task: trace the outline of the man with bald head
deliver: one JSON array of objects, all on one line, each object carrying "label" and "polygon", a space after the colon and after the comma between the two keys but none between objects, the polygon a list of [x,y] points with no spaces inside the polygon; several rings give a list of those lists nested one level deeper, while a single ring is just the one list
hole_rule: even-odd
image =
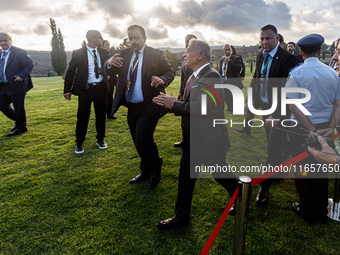
[{"label": "man with bald head", "polygon": [[92,101],[94,105],[96,119],[97,143],[99,149],[106,149],[107,146],[104,140],[105,134],[105,127],[106,107],[108,88],[108,83],[107,76],[103,73],[102,69],[106,60],[109,58],[109,54],[106,50],[101,48],[103,38],[100,32],[96,30],[89,30],[86,35],[87,40],[87,44],[82,48],[74,51],[65,77],[64,90],[64,98],[70,100],[72,94],[79,96],[78,97],[78,106],[76,132],[76,146],[75,153],[80,154],[84,152],[83,144],[86,136],[90,114]]}]

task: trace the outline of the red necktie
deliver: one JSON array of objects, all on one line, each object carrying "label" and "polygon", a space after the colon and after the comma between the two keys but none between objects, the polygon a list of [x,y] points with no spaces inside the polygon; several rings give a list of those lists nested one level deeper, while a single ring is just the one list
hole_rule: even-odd
[{"label": "red necktie", "polygon": [[188,95],[191,87],[194,80],[195,78],[193,73],[189,78],[186,84],[184,98],[187,98]]}]

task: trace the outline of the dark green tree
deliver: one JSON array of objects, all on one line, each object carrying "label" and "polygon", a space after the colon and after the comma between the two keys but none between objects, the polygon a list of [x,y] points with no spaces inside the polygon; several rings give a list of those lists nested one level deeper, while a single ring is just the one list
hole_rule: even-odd
[{"label": "dark green tree", "polygon": [[121,44],[117,47],[111,47],[110,51],[111,55],[113,55],[119,52],[120,49],[128,48],[130,47],[130,43],[128,38],[125,38]]},{"label": "dark green tree", "polygon": [[60,30],[60,27],[57,31],[57,27],[54,19],[50,18],[50,26],[52,35],[51,44],[52,48],[51,55],[51,63],[54,70],[58,75],[62,75],[65,73],[67,65],[67,55],[66,55],[64,43],[62,34]]},{"label": "dark green tree", "polygon": [[168,59],[171,65],[175,72],[176,72],[181,65],[181,60],[179,59],[177,59],[176,55],[172,53],[168,50],[165,51],[166,56]]}]

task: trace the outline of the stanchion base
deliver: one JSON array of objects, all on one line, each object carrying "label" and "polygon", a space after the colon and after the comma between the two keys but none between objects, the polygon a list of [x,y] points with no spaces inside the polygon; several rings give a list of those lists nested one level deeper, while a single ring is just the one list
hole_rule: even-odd
[{"label": "stanchion base", "polygon": [[334,203],[332,198],[328,198],[328,208],[327,206],[328,212],[328,217],[333,220],[338,221],[340,222],[340,202],[336,203]]}]

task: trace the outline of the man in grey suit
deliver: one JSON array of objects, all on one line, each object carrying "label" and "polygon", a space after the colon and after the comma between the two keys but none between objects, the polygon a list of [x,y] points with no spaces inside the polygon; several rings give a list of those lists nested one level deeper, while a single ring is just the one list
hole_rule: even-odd
[{"label": "man in grey suit", "polygon": [[105,67],[108,75],[113,76],[118,74],[118,82],[112,109],[112,116],[122,104],[128,108],[127,119],[131,135],[138,153],[141,159],[140,167],[141,173],[130,180],[130,185],[151,179],[149,189],[154,190],[160,181],[161,173],[162,160],[159,156],[158,149],[153,137],[155,129],[160,118],[167,113],[166,109],[152,102],[153,97],[157,96],[161,92],[165,92],[165,88],[171,83],[174,78],[174,72],[164,52],[150,47],[145,44],[147,38],[143,27],[136,25],[132,25],[127,30],[127,32],[131,47],[122,50],[107,61]]},{"label": "man in grey suit", "polygon": [[[190,218],[191,204],[193,192],[198,174],[192,167],[203,165],[208,166],[217,165],[226,165],[226,153],[230,146],[230,143],[227,129],[225,125],[218,125],[213,128],[213,119],[224,119],[224,101],[222,89],[214,89],[214,84],[221,84],[221,77],[217,71],[211,67],[210,63],[211,59],[211,50],[208,44],[199,40],[191,40],[184,56],[184,62],[186,66],[193,69],[193,74],[189,79],[184,90],[184,94],[182,99],[178,100],[171,94],[170,96],[163,93],[155,98],[154,102],[169,109],[176,115],[182,116],[183,144],[183,149],[180,164],[177,201],[176,202],[175,216],[157,223],[157,228],[166,230],[188,224]],[[237,188],[237,181],[233,173],[227,173],[223,176],[211,175],[227,190],[231,197]],[[201,114],[202,96],[207,96],[206,91],[211,90],[215,98],[207,97],[207,115]],[[231,208],[230,214],[235,214],[235,208]],[[213,101],[219,101],[216,106]]]},{"label": "man in grey suit", "polygon": [[[31,79],[30,74],[34,66],[33,62],[25,51],[12,45],[12,38],[6,33],[0,33],[0,45],[2,49],[0,64],[0,110],[10,119],[15,120],[15,125],[8,134],[8,136],[18,135],[27,131],[26,116],[24,101],[26,94],[33,86]],[[13,108],[9,105],[13,103]]]}]

